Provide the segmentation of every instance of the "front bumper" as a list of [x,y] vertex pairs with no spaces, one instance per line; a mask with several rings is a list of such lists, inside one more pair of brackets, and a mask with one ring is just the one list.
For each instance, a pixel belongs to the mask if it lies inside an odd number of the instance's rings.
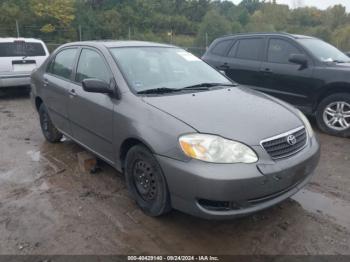
[[28,73],[25,74],[6,75],[0,75],[0,88],[5,87],[24,86],[29,86],[30,84],[30,74]]
[[318,163],[320,155],[320,149],[316,137],[309,140],[308,146],[294,156],[276,161],[261,160],[257,163],[253,164],[215,164],[194,160],[187,162],[180,161],[161,156],[156,156],[162,168],[167,181],[171,197],[172,206],[180,211],[204,218],[211,219],[230,218],[244,216],[272,206],[292,196],[308,183]]

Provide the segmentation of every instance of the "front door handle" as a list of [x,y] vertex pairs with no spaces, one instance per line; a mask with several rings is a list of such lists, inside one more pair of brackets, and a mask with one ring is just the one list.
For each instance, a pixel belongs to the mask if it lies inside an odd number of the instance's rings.
[[269,68],[265,68],[259,71],[262,73],[265,74],[272,74],[273,73],[271,69]]
[[72,96],[76,96],[77,94],[75,90],[76,89],[71,89],[69,92],[70,95]]
[[45,78],[43,82],[44,87],[47,87],[49,85],[49,81]]

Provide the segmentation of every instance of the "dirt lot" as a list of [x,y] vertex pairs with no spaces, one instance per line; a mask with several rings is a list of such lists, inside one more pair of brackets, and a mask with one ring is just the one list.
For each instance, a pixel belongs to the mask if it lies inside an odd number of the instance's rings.
[[83,149],[68,140],[55,145],[45,142],[40,130],[37,115],[26,96],[18,94],[0,96],[0,254],[183,254],[350,254],[350,139],[342,139],[319,134],[322,147],[322,155],[320,164],[311,184],[304,190],[291,199],[273,208],[249,217],[236,220],[215,222],[202,220],[174,211],[162,218],[151,218],[144,215],[130,199],[122,176],[106,164],[101,163],[102,171],[96,175],[83,174],[79,171],[76,154]]

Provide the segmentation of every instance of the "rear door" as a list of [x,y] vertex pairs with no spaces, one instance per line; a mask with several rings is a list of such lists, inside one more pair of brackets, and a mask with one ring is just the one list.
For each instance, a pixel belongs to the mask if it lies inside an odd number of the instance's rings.
[[70,94],[68,110],[72,128],[73,137],[93,151],[104,157],[108,161],[112,162],[114,158],[114,154],[112,142],[113,138],[113,120],[114,98],[107,94],[85,92],[82,87],[82,80],[92,78],[101,80],[107,83],[111,83],[112,79],[112,74],[110,68],[102,54],[97,49],[85,47],[81,51],[79,60],[76,68],[75,81],[70,90]]
[[230,49],[235,40],[230,39],[219,39],[221,40],[216,40],[202,58],[205,62],[219,70],[224,71],[227,67],[227,53]]
[[231,48],[228,53],[226,63],[221,67],[224,67],[226,75],[237,83],[247,85],[254,86],[258,86],[261,84],[260,71],[262,62],[264,46],[265,46],[265,38],[261,37],[251,37],[247,38],[241,38],[236,41]]
[[43,86],[42,90],[45,103],[48,108],[52,120],[57,128],[67,134],[71,135],[71,130],[68,115],[69,89],[70,91],[72,84],[72,78],[73,68],[77,59],[78,49],[77,47],[71,47],[60,50],[50,62],[43,77]]
[[48,51],[43,43],[23,40],[15,40],[11,42],[0,42],[0,71],[3,75],[8,74],[9,76],[16,75],[30,75],[31,71],[41,65],[48,55]]
[[307,67],[301,67],[300,65],[294,64],[289,62],[289,56],[292,54],[302,54],[307,55],[302,49],[291,40],[286,38],[273,37],[269,38],[266,50],[266,61],[261,66],[261,76],[262,82],[260,90],[284,100],[292,104],[302,107],[308,107],[310,102],[308,98],[311,94],[312,90],[314,90],[313,85],[316,84],[312,77],[313,73],[313,64],[312,59],[309,58],[308,65]]

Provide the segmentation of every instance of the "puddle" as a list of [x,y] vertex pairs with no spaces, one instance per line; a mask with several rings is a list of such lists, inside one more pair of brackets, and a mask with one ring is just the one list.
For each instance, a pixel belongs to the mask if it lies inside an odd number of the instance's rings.
[[32,161],[37,162],[39,162],[41,158],[41,154],[40,151],[28,151],[27,154],[31,157]]
[[298,202],[304,209],[313,213],[322,214],[329,216],[334,222],[347,228],[350,229],[350,205],[345,201],[337,198],[333,199],[319,193],[314,192],[304,189],[292,197],[292,199]]

